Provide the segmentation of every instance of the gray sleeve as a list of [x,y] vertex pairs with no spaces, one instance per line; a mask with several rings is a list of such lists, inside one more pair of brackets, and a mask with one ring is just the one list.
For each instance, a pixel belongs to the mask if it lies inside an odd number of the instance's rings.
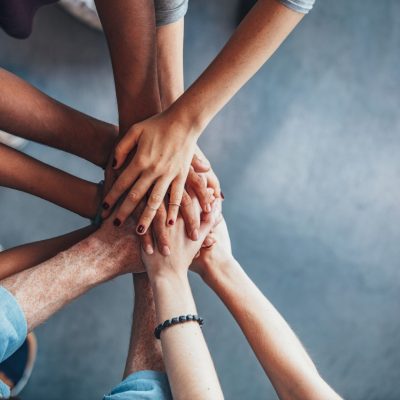
[[154,0],[155,5],[156,17],[156,22],[157,26],[169,24],[176,22],[185,16],[188,8],[188,0]]
[[315,0],[279,0],[282,4],[295,11],[306,14],[311,10],[315,2]]

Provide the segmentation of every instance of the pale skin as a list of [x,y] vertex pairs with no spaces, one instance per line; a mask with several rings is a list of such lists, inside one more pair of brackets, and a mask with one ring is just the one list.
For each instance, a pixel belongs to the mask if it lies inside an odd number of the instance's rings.
[[[197,314],[196,306],[191,291],[188,279],[188,268],[193,258],[199,250],[201,243],[220,217],[220,200],[216,200],[213,204],[213,209],[211,213],[205,214],[199,230],[200,241],[192,241],[186,237],[183,220],[178,218],[174,227],[169,229],[170,240],[172,248],[171,255],[166,257],[156,250],[152,255],[142,254],[151,285],[154,297],[157,324],[161,323],[170,318],[190,314]],[[203,400],[210,399],[223,399],[223,395],[213,363],[206,343],[198,322],[191,321],[168,328],[161,332],[161,344],[163,355],[163,360],[173,396],[175,400],[186,399]]]
[[225,221],[224,220],[214,228],[212,235],[217,242],[210,248],[201,250],[200,254],[193,262],[191,269],[199,273],[203,280],[220,298],[232,314],[248,341],[264,370],[274,387],[280,399],[285,400],[337,400],[341,399],[323,379],[319,374],[315,366],[298,339],[285,320],[252,281],[245,272],[232,254],[230,240]]
[[170,188],[171,203],[180,203],[183,195],[183,186],[190,169],[190,161],[193,155],[198,138],[211,120],[221,109],[272,55],[288,35],[302,19],[303,15],[291,10],[274,0],[259,0],[237,29],[220,53],[191,87],[163,112],[142,122],[134,124],[115,148],[116,168],[117,171],[134,149],[135,154],[106,197],[107,203],[114,205],[124,191],[129,190],[137,201],[131,201],[129,205],[124,205],[124,211],[119,210],[116,215],[122,221],[132,211],[152,186],[147,208],[138,223],[138,234],[144,234],[150,225],[155,213],[162,203],[166,192]]

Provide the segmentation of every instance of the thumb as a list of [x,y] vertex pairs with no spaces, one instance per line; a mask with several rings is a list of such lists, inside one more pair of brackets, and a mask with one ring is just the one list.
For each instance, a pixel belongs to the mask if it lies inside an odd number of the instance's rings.
[[208,160],[204,158],[200,158],[198,155],[194,154],[191,164],[195,172],[200,173],[208,172],[210,169],[210,164]]

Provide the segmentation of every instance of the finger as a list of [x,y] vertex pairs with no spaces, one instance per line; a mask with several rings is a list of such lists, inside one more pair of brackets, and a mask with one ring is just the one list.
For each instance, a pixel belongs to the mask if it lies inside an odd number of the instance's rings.
[[[133,186],[129,191],[126,196],[122,203],[119,207],[115,215],[115,218],[113,222],[116,227],[124,223],[127,218],[135,209],[146,194],[150,187],[153,182],[151,176],[143,175]],[[144,212],[147,211],[145,207]]]
[[195,172],[201,173],[208,172],[210,169],[210,164],[208,160],[204,158],[201,158],[199,155],[195,154],[194,154],[191,165],[194,168]]
[[128,131],[115,148],[113,164],[112,165],[115,170],[121,167],[125,161],[128,155],[136,145],[138,141],[141,134],[141,131],[137,125],[133,125]]
[[214,193],[215,197],[218,197],[223,198],[223,195],[221,190],[220,183],[217,177],[213,171],[210,171],[207,175],[207,187],[214,189]]
[[216,240],[210,235],[208,235],[205,239],[202,245],[202,248],[209,248],[213,246],[216,242]]
[[185,224],[185,227],[188,237],[195,241],[199,239],[200,217],[200,213],[195,211],[196,209],[193,203],[191,196],[185,191],[184,192],[181,203],[180,211]]
[[141,238],[141,243],[142,247],[146,254],[151,255],[154,253],[154,247],[151,229],[139,238]]
[[161,254],[165,255],[169,255],[170,253],[169,233],[168,228],[165,223],[167,216],[167,211],[164,203],[162,203],[155,216],[153,222],[152,227],[153,233],[156,239],[157,246]]
[[213,204],[212,207],[212,211],[209,213],[207,213],[205,219],[201,223],[201,225],[199,231],[199,240],[204,241],[206,237],[217,222],[221,215],[221,201],[220,199],[216,199]]
[[210,195],[208,191],[207,192],[207,187],[202,177],[191,168],[190,169],[186,183],[186,185],[192,189],[198,199],[203,211],[206,212],[211,212],[211,206]]
[[136,231],[140,235],[145,233],[149,227],[162,203],[168,189],[170,181],[166,179],[159,179],[152,190],[147,202],[145,209],[139,219]]
[[172,182],[168,205],[168,213],[166,221],[167,221],[168,225],[173,226],[176,220],[181,203],[184,190],[184,180],[179,177]]
[[[122,195],[129,189],[136,180],[141,172],[139,166],[132,162],[118,178],[114,183],[104,199],[102,205],[103,210],[102,215],[103,218],[106,218],[110,213],[113,208]],[[138,201],[141,199],[139,197]]]

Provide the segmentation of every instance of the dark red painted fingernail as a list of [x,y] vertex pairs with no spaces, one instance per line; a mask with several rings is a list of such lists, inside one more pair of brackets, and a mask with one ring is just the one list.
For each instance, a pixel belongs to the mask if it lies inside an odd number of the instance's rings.
[[109,209],[110,205],[106,202],[103,202],[102,207],[104,210],[105,210]]
[[225,197],[222,191],[221,192],[221,198],[224,199],[225,199]]
[[114,158],[112,162],[112,167],[115,167],[117,164],[117,160]]
[[144,233],[145,227],[143,225],[139,225],[137,228],[137,233]]
[[174,220],[172,219],[171,218],[168,222],[168,224],[172,226],[173,224],[174,226]]
[[115,220],[114,218],[113,225],[117,227],[121,225],[121,223],[120,219],[116,218]]

